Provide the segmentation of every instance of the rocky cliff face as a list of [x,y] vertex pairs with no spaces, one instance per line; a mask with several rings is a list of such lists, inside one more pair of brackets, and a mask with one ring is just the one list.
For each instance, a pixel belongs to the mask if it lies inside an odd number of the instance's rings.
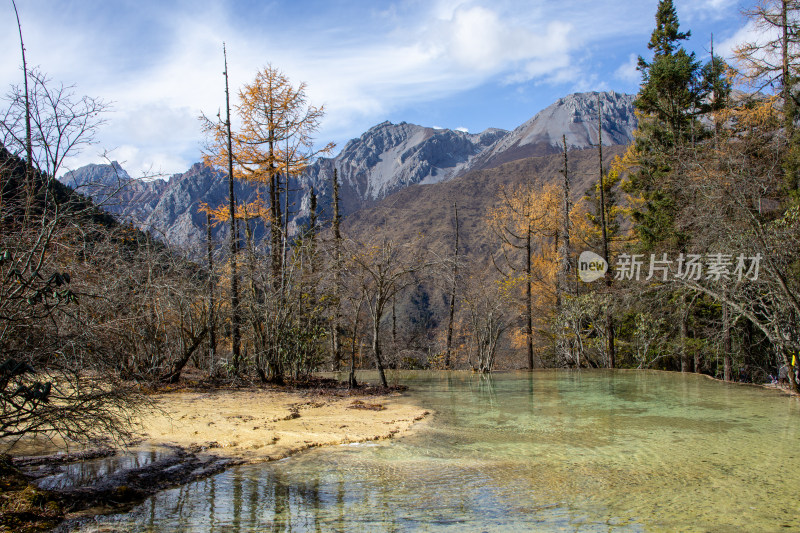
[[[478,134],[474,134],[444,129],[436,129],[405,123],[395,124],[385,122],[370,129],[360,137],[347,143],[341,153],[330,161],[339,169],[341,182],[350,186],[360,199],[367,201],[380,199],[397,190],[418,183],[434,183],[446,180],[469,166],[474,157],[508,133],[504,130],[490,129]],[[308,169],[304,180],[309,184],[325,182],[320,177],[327,162],[323,160]]]
[[[626,144],[631,141],[636,122],[633,111],[633,96],[611,92],[601,93],[578,93],[562,98],[511,132],[492,128],[478,134],[425,127],[406,123],[394,124],[387,122],[376,125],[356,139],[349,141],[338,155],[332,158],[320,158],[297,180],[293,179],[289,186],[290,232],[295,230],[308,219],[311,188],[318,196],[318,208],[323,219],[331,217],[332,175],[337,168],[340,184],[340,203],[343,216],[368,207],[396,192],[417,184],[430,184],[446,181],[474,170],[493,168],[510,161],[561,151],[562,135],[566,135],[569,149],[586,148],[597,144],[597,100],[599,95],[603,113],[603,145]],[[197,163],[185,173],[173,175],[169,180],[133,181],[116,162],[110,165],[89,165],[63,176],[62,181],[101,202],[113,213],[161,236],[173,245],[197,249],[205,242],[205,216],[198,211],[201,202],[213,206],[228,204],[228,183],[226,175]],[[237,181],[235,193],[238,201],[254,201],[258,192],[255,187]],[[212,229],[216,239],[225,239],[229,228],[222,224]],[[264,235],[263,223],[254,226],[256,240]]]
[[158,203],[167,186],[167,182],[163,180],[144,181],[131,178],[118,162],[114,161],[109,165],[103,165],[91,164],[66,174],[61,178],[62,182],[84,195],[90,197],[107,211],[121,218],[130,219],[137,222],[145,220]]
[[[196,162],[186,173],[172,175],[168,180],[143,181],[130,178],[116,161],[109,165],[89,165],[68,173],[61,178],[62,182],[99,201],[104,208],[122,220],[132,222],[145,231],[149,231],[173,245],[188,249],[201,249],[206,237],[206,217],[200,210],[201,202],[214,207],[228,203],[228,180],[226,174]],[[256,188],[236,182],[234,193],[238,201],[253,201],[257,193]],[[217,240],[226,239],[228,234],[227,225],[221,224],[212,228],[212,233]],[[259,236],[263,233],[263,226],[255,228]]]
[[633,132],[637,125],[633,107],[634,95],[611,92],[603,92],[575,93],[562,98],[543,110],[489,147],[474,160],[467,170],[472,170],[493,168],[507,162],[534,156],[544,155],[562,150],[562,136],[566,136],[568,150],[586,148],[598,145],[598,97],[602,111],[603,146],[629,144],[633,139]]
[[313,187],[318,197],[318,204],[323,217],[331,215],[333,170],[337,168],[340,185],[340,209],[344,215],[373,204],[397,191],[416,184],[427,184],[445,181],[464,171],[480,153],[506,135],[508,131],[492,128],[478,134],[474,134],[444,129],[436,129],[405,123],[395,124],[384,122],[373,127],[358,138],[348,142],[339,155],[333,158],[321,158],[308,168],[299,180],[293,200],[297,208],[296,224],[302,223],[308,215],[309,191]]

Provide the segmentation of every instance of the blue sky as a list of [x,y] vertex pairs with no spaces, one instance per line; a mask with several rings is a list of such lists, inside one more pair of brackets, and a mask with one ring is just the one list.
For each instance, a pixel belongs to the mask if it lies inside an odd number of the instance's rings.
[[[76,85],[77,93],[100,97],[113,104],[105,125],[98,133],[99,143],[68,162],[73,167],[102,160],[99,154],[106,150],[135,177],[147,171],[168,174],[184,171],[199,158],[203,137],[197,117],[203,112],[213,117],[224,104],[222,41],[227,45],[232,89],[252,80],[258,69],[271,62],[295,82],[306,81],[310,103],[324,105],[327,112],[317,136],[320,145],[334,140],[337,154],[347,141],[385,120],[480,132],[487,127],[514,128],[560,97],[576,91],[607,90],[636,93],[639,81],[634,62],[638,54],[649,57],[646,45],[653,27],[657,0],[415,0],[391,2],[353,0],[231,1],[17,0],[30,65],[38,66],[57,81]],[[674,0],[683,29],[693,32],[687,47],[705,61],[712,31],[717,52],[727,56],[733,45],[755,35],[739,11],[753,3],[733,0]],[[22,82],[15,20],[11,0],[0,0],[0,46],[6,51],[0,65],[0,84],[5,94],[10,85]]]

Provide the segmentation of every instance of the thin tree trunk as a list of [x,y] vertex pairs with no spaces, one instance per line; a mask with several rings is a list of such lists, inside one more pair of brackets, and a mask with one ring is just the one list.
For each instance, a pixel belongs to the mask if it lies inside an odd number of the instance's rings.
[[19,15],[15,1],[12,0],[18,26],[23,67],[25,99],[25,115],[26,137],[26,181],[28,209],[29,209],[33,194],[33,165],[32,146],[31,117],[26,57]]
[[445,369],[449,369],[451,364],[451,355],[455,304],[457,280],[458,268],[459,236],[459,221],[458,216],[457,203],[454,203],[455,232],[454,243],[454,254],[452,276],[452,280],[449,309],[449,316],[444,364]]
[[397,348],[397,334],[396,311],[396,299],[395,295],[392,295],[392,339],[393,349],[396,354]]
[[598,113],[599,117],[598,124],[598,142],[599,164],[599,176],[601,228],[602,232],[603,257],[607,264],[609,260],[608,241],[606,215],[605,195],[604,186],[604,172],[602,146],[602,110],[600,96],[598,93],[597,99]]
[[282,266],[282,219],[280,203],[280,173],[275,164],[275,138],[274,111],[271,107],[268,112],[269,121],[268,150],[269,172],[270,170],[269,185],[270,211],[270,246],[271,269],[273,288],[276,292],[280,290],[282,300],[284,295],[284,274]]
[[723,376],[725,381],[732,381],[732,359],[731,355],[732,349],[730,325],[730,313],[729,308],[724,302],[722,305],[723,338],[724,364]]
[[208,211],[206,214],[207,238],[207,258],[209,275],[208,286],[208,307],[209,353],[208,351],[210,365],[209,370],[213,372],[216,355],[217,342],[216,337],[215,296],[216,281],[215,276],[213,258],[213,244],[211,226],[211,216]]
[[[719,113],[713,113],[714,127],[714,146],[715,150],[718,149],[718,142],[720,134],[722,130],[722,124],[720,121]],[[711,65],[713,70],[715,63],[713,33],[711,33],[710,46]],[[719,101],[720,97],[716,90],[716,83],[714,85],[711,96],[712,101],[716,106]]]
[[[797,157],[792,153],[796,150],[797,142],[795,138],[797,107],[796,101],[792,94],[792,89],[797,80],[791,74],[789,40],[794,37],[793,34],[796,30],[796,22],[790,22],[788,13],[790,9],[789,0],[781,0],[781,20],[782,40],[781,44],[782,66],[782,86],[781,90],[783,102],[785,136],[788,146],[789,161],[784,166],[784,180],[787,187],[794,191],[800,186],[797,164],[792,160]],[[795,6],[792,10],[796,9],[796,1]]]
[[682,305],[680,311],[680,336],[681,358],[681,372],[688,372],[689,361],[688,356],[688,310],[685,301],[682,300]]
[[350,370],[348,382],[350,390],[359,387],[355,377],[356,346],[361,306],[360,302],[356,312],[356,313],[352,336],[352,345],[350,365]]
[[229,90],[228,81],[227,59],[225,46],[223,43],[223,50],[225,61],[225,68],[226,118],[229,188],[229,213],[231,226],[230,233],[231,290],[231,318],[232,340],[232,354],[234,371],[238,374],[240,362],[240,348],[241,340],[240,336],[239,295],[237,265],[238,239],[238,232],[235,215],[235,204],[232,143]]
[[380,378],[383,387],[388,387],[388,383],[385,376],[381,354],[381,349],[379,337],[380,331],[380,320],[382,317],[377,314],[373,316],[373,339],[372,346],[376,361],[376,363]]
[[255,305],[257,300],[256,295],[256,285],[255,281],[256,273],[256,263],[254,247],[254,239],[249,215],[245,206],[243,215],[244,215],[243,221],[245,226],[245,234],[247,255],[248,285],[249,283],[250,296],[252,300],[251,305]]
[[[562,188],[563,202],[563,214],[560,232],[560,248],[558,248],[559,258],[559,267],[556,291],[556,307],[559,317],[563,319],[563,293],[569,293],[570,252],[570,212],[568,154],[566,136],[562,135],[564,163]],[[561,349],[566,360],[572,359],[573,344],[561,334]]]
[[333,220],[332,225],[334,241],[334,283],[333,287],[334,305],[334,314],[332,326],[333,359],[334,365],[334,369],[338,370],[341,359],[341,350],[339,333],[341,308],[340,295],[341,259],[341,242],[340,223],[338,173],[334,167],[333,178]]
[[181,374],[183,369],[188,362],[194,352],[201,343],[208,331],[208,327],[204,327],[202,331],[197,336],[192,339],[192,344],[186,348],[181,358],[175,362],[172,368],[168,373],[161,377],[159,381],[166,383],[177,383],[180,379]]
[[744,327],[742,343],[743,364],[747,373],[748,379],[752,381],[753,376],[751,374],[752,353],[753,347],[753,329],[752,322],[748,320],[744,320]]
[[532,266],[531,255],[532,251],[531,242],[532,231],[529,223],[526,236],[526,316],[527,355],[528,367],[529,371],[534,368],[533,346],[532,321]]
[[568,163],[568,156],[566,140],[566,136],[564,134],[562,138],[564,154],[564,163],[562,192],[563,196],[563,216],[561,229],[560,274],[561,290],[568,293],[568,276],[571,268],[570,261],[571,246],[570,241],[570,218],[569,218],[571,206],[569,197],[570,193]]
[[[554,282],[555,304],[556,314],[560,315],[562,307],[562,298],[560,278],[560,261],[557,260],[559,265],[556,274]],[[556,327],[553,337],[554,346],[553,347],[553,352],[557,362],[561,359],[564,336],[560,328]],[[556,231],[554,235],[554,248],[557,254],[560,250],[561,235],[560,231]]]
[[[607,264],[609,264],[609,256],[604,185],[604,176],[602,146],[602,110],[600,96],[598,93],[597,102],[599,119],[598,122],[598,136],[600,195],[600,203],[603,249],[603,257]],[[605,320],[608,361],[607,363],[609,368],[615,368],[615,345],[614,324],[613,317],[610,311],[607,310]],[[607,288],[610,288],[612,283],[611,271],[609,268],[605,279]]]
[[694,352],[693,365],[693,369],[694,373],[700,373],[701,365],[700,355],[699,350],[695,350]]
[[280,199],[278,190],[280,177],[277,171],[273,170],[273,174],[269,182],[270,210],[270,236],[271,246],[270,250],[272,279],[273,287],[276,292],[280,290],[282,295],[285,287],[285,282],[281,263],[282,253],[281,246],[282,240]]
[[289,123],[287,119],[286,124],[286,150],[285,173],[286,177],[284,203],[284,222],[282,234],[283,235],[281,257],[281,274],[282,278],[281,285],[285,287],[286,266],[286,262],[288,243],[288,230],[290,213],[289,212],[289,180],[290,172],[289,149]]
[[614,323],[613,316],[611,312],[607,312],[606,317],[606,327],[608,346],[608,368],[615,368],[615,328]]
[[781,44],[782,66],[782,91],[783,103],[785,112],[784,123],[786,130],[786,138],[791,141],[794,131],[794,106],[791,91],[789,56],[789,34],[788,11],[788,0],[782,0],[781,5],[781,25],[782,35]]

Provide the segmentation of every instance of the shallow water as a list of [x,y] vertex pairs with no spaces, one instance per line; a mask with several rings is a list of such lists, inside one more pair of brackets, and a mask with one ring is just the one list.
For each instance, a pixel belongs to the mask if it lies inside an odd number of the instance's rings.
[[[167,455],[164,449],[148,448],[139,450],[131,450],[127,453],[114,456],[61,465],[57,468],[58,472],[38,479],[35,483],[41,488],[51,490],[63,490],[90,485],[103,477],[118,471],[143,467],[160,459]],[[43,467],[23,469],[33,475]]]
[[407,531],[800,531],[800,407],[797,400],[775,391],[711,381],[700,376],[657,372],[594,371],[540,371],[482,376],[465,373],[394,373],[393,379],[411,386],[409,394],[436,414],[411,435],[375,444],[317,449],[274,463],[237,467],[213,477],[155,495],[128,514],[106,517],[82,527],[83,531]]

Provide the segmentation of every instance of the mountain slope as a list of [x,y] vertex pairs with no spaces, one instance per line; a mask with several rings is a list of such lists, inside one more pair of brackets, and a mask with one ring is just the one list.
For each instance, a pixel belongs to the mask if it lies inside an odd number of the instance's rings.
[[[376,233],[398,242],[411,242],[419,239],[419,245],[437,253],[448,253],[452,246],[453,233],[452,222],[453,204],[457,202],[461,221],[460,253],[480,264],[488,264],[490,257],[501,245],[486,223],[486,215],[498,201],[498,195],[502,187],[511,187],[523,184],[561,183],[564,162],[562,154],[551,154],[510,162],[491,169],[476,170],[442,183],[415,186],[404,189],[370,207],[360,210],[343,220],[342,231],[348,238],[366,242]],[[569,151],[570,189],[573,203],[584,196],[597,179],[598,156],[595,148]],[[611,146],[604,150],[604,162],[607,167],[616,155],[624,154],[625,146]]]
[[114,161],[109,165],[103,165],[91,164],[65,174],[60,181],[85,196],[90,197],[107,211],[123,219],[132,219],[138,221],[144,221],[153,210],[167,187],[167,182],[163,180],[144,181],[131,178],[118,162]]
[[510,161],[562,151],[562,136],[565,135],[568,149],[583,149],[598,145],[598,107],[597,103],[599,98],[603,116],[603,146],[629,144],[633,139],[633,132],[637,124],[633,104],[635,96],[613,92],[605,92],[575,93],[562,98],[546,108],[489,147],[475,159],[466,170],[475,170],[493,168]]
[[335,158],[321,158],[309,167],[299,180],[292,199],[297,211],[294,227],[303,223],[308,215],[309,191],[313,187],[318,197],[318,206],[323,219],[332,216],[332,179],[335,168],[338,172],[341,214],[346,216],[414,184],[429,184],[448,180],[466,168],[486,148],[509,133],[505,130],[489,129],[479,134],[471,134],[459,131],[431,128],[405,123],[395,124],[384,122],[373,127],[359,137],[348,142]]
[[[88,165],[64,175],[60,180],[82,194],[92,197],[100,205],[119,219],[133,223],[142,229],[151,232],[172,245],[190,249],[201,249],[206,238],[205,215],[199,210],[202,203],[215,207],[228,203],[228,175],[196,162],[186,173],[173,175],[167,180],[144,181],[131,178],[116,161],[109,165]],[[237,181],[234,192],[238,201],[252,202],[257,196],[256,188]],[[220,240],[227,238],[229,228],[225,223],[212,228],[213,237]],[[258,238],[263,234],[263,225],[258,225],[255,229]]]
[[[336,157],[320,158],[307,168],[304,174],[290,183],[288,203],[292,217],[289,227],[291,233],[308,220],[311,188],[318,196],[318,209],[323,220],[331,216],[332,176],[336,168],[339,177],[341,213],[346,216],[374,205],[414,186],[441,183],[476,170],[495,168],[505,163],[561,151],[561,136],[566,135],[569,149],[578,150],[597,144],[597,98],[601,99],[603,110],[603,145],[626,144],[631,140],[636,123],[633,111],[633,96],[608,92],[573,94],[560,99],[511,132],[491,128],[479,134],[425,127],[406,123],[395,124],[384,122],[373,127],[359,137],[348,142]],[[111,212],[163,237],[172,244],[186,248],[198,248],[205,240],[205,217],[197,211],[201,203],[217,206],[227,203],[228,184],[226,175],[198,164],[185,173],[173,175],[169,180],[144,181],[131,179],[117,162],[110,165],[90,165],[65,175],[62,180],[95,199]],[[254,201],[258,192],[256,187],[237,181],[236,201]],[[223,239],[229,229],[223,224],[213,229],[215,239]],[[264,233],[263,224],[256,224],[254,235],[259,240]]]
[[359,203],[368,204],[386,196],[399,189],[418,183],[434,183],[447,180],[469,166],[470,162],[488,147],[509,133],[505,130],[489,129],[479,134],[473,134],[445,129],[437,129],[405,123],[393,124],[387,121],[371,128],[359,137],[348,142],[339,155],[333,158],[322,158],[309,167],[300,182],[319,189],[331,179],[328,170],[334,167],[339,169],[339,178],[344,191],[343,195],[352,195]]
[[[299,227],[308,218],[310,188],[314,188],[319,197],[319,206],[324,217],[331,214],[331,181],[334,167],[339,172],[342,213],[346,215],[404,188],[417,183],[433,183],[450,178],[463,168],[478,154],[508,132],[493,128],[480,134],[423,127],[407,123],[395,124],[385,122],[370,129],[359,138],[349,141],[340,154],[333,158],[321,158],[312,164],[300,179],[292,179],[289,188],[289,205],[294,217],[289,230]],[[113,214],[160,235],[173,245],[189,248],[199,246],[205,239],[205,217],[198,210],[202,202],[215,207],[227,203],[228,191],[227,175],[197,163],[186,173],[174,175],[167,180],[146,181],[131,179],[117,162],[107,165],[88,165],[65,175],[61,180],[103,204]],[[258,192],[255,186],[237,181],[235,193],[237,201],[254,201]],[[215,238],[223,238],[228,229],[221,225],[214,229]],[[255,239],[263,236],[263,224],[255,228]]]

